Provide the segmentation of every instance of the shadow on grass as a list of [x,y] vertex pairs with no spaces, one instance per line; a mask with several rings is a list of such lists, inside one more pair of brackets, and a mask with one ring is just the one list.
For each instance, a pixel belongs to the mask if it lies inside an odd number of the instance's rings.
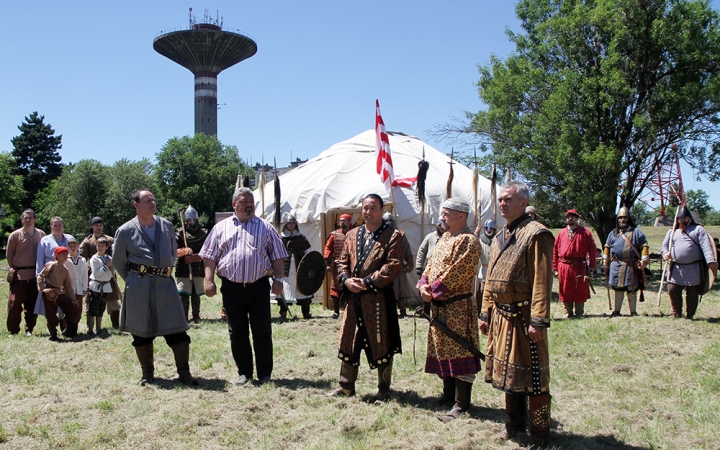
[[[551,431],[549,444],[547,448],[554,449],[571,449],[575,450],[582,449],[599,449],[642,450],[652,448],[648,447],[631,445],[625,443],[614,436],[610,435],[602,435],[586,436],[572,433],[560,432]],[[519,439],[518,442],[526,442]]]
[[332,381],[315,379],[311,380],[300,378],[287,379],[283,378],[278,379],[272,379],[271,383],[278,387],[283,387],[292,390],[297,390],[309,388],[319,389],[325,391],[335,386]]
[[151,385],[159,389],[168,390],[173,390],[178,388],[183,389],[201,390],[206,391],[227,392],[229,383],[225,380],[214,379],[196,378],[199,384],[198,386],[191,386],[183,384],[178,378],[172,379],[155,378]]

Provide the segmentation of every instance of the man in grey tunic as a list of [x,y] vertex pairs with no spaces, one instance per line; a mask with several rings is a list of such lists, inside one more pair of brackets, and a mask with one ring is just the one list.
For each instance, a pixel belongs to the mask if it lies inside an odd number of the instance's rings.
[[155,215],[156,205],[154,196],[148,189],[139,189],[132,192],[132,204],[138,215],[124,224],[116,231],[112,255],[112,263],[126,284],[120,319],[120,330],[131,333],[135,349],[142,368],[141,386],[154,380],[154,364],[153,342],[156,336],[163,336],[173,351],[180,380],[183,384],[198,385],[188,369],[190,338],[187,334],[188,325],[174,279],[171,273],[176,258],[177,244],[173,225],[168,221]]
[[701,276],[707,276],[707,273],[703,274],[702,259],[706,261],[709,269],[716,271],[718,267],[715,253],[712,247],[712,243],[704,227],[695,223],[690,212],[685,206],[681,206],[677,216],[677,226],[674,233],[672,229],[667,232],[661,248],[663,260],[672,261],[667,272],[668,291],[674,318],[682,318],[682,292],[686,289],[686,313],[688,319],[692,319],[697,309],[699,293],[702,280]]

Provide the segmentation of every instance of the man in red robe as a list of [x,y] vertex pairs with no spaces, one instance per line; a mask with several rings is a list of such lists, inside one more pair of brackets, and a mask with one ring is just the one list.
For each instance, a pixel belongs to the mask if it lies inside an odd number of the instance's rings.
[[566,212],[565,217],[567,225],[558,235],[555,241],[553,255],[553,274],[559,278],[559,298],[566,311],[565,318],[580,317],[584,314],[584,304],[590,297],[589,278],[590,272],[594,270],[596,265],[596,248],[592,232],[588,229],[579,225],[580,215],[576,210],[571,209]]
[[352,216],[349,214],[341,214],[339,221],[340,228],[332,232],[328,238],[324,250],[324,257],[328,271],[331,275],[330,296],[334,311],[332,317],[336,319],[339,317],[340,302],[339,299],[341,293],[341,289],[337,284],[337,278],[339,275],[336,262],[340,255],[344,246],[345,238],[346,233],[352,228]]

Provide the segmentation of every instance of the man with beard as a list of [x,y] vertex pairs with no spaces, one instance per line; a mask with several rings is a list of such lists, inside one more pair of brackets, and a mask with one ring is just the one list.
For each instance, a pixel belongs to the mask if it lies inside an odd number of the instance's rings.
[[[582,317],[584,313],[584,304],[590,297],[589,274],[595,270],[596,262],[595,254],[596,250],[595,242],[590,230],[577,224],[581,216],[576,210],[571,209],[566,212],[565,217],[567,227],[559,233],[554,244],[553,259],[553,274],[559,279],[559,298],[565,309],[565,318]],[[587,262],[589,256],[589,271]]]
[[667,273],[668,291],[674,318],[683,317],[682,310],[683,303],[682,292],[686,290],[686,318],[692,320],[697,309],[700,289],[704,277],[708,276],[707,272],[701,263],[703,259],[710,270],[716,271],[718,267],[715,252],[712,247],[713,244],[703,226],[696,224],[690,212],[686,206],[680,206],[677,216],[677,227],[674,233],[672,229],[668,231],[663,242],[661,251],[663,259],[670,264]]
[[378,194],[369,194],[362,200],[362,214],[365,224],[347,233],[343,251],[337,262],[339,271],[338,284],[348,299],[343,318],[338,356],[342,360],[339,387],[330,392],[329,396],[354,396],[361,354],[364,349],[371,369],[378,368],[378,392],[376,404],[389,400],[392,374],[393,355],[401,352],[399,325],[392,286],[393,280],[401,273],[403,253],[401,232],[390,228],[382,219],[383,200]]
[[627,207],[622,207],[618,214],[617,221],[618,227],[609,233],[603,252],[603,266],[605,266],[605,275],[609,276],[608,283],[615,292],[615,308],[610,317],[620,316],[624,296],[626,292],[631,316],[638,316],[636,309],[637,299],[636,291],[640,291],[640,301],[643,302],[644,278],[644,270],[649,260],[649,245],[643,232],[635,226]]
[[45,235],[43,231],[35,228],[36,218],[34,210],[28,209],[21,214],[22,227],[12,232],[8,239],[6,249],[7,263],[10,269],[9,282],[9,295],[7,321],[6,323],[9,334],[14,335],[20,333],[20,326],[23,312],[25,319],[25,334],[30,337],[37,321],[37,315],[34,311],[38,295],[36,272],[37,250],[40,242]]
[[550,375],[547,329],[550,325],[550,306],[553,280],[552,267],[553,235],[548,229],[525,213],[530,191],[524,182],[510,181],[500,189],[499,208],[507,224],[492,243],[480,319],[480,332],[488,336],[485,375],[485,381],[504,392],[507,418],[505,430],[496,437],[500,439],[511,439],[518,433],[524,433],[527,425],[527,405],[529,401],[531,435],[536,444],[543,445],[550,432],[550,408],[551,398],[549,390]]
[[202,258],[198,255],[207,237],[207,230],[200,227],[198,220],[198,213],[190,204],[184,213],[185,221],[184,229],[177,230],[176,237],[178,249],[177,254],[178,258],[175,270],[177,286],[185,313],[186,319],[189,323],[189,311],[192,303],[192,321],[197,325],[200,321],[200,296],[205,295],[204,282],[204,263]]
[[[430,315],[476,347],[479,347],[479,336],[477,323],[477,304],[474,298],[475,282],[481,250],[477,239],[467,226],[467,220],[470,209],[469,203],[460,198],[454,197],[445,201],[442,206],[442,217],[447,232],[440,238],[419,282],[419,292],[424,302],[430,304]],[[454,405],[449,412],[438,418],[445,423],[458,418],[470,408],[472,385],[481,367],[479,358],[450,337],[444,332],[433,326],[428,329],[427,354],[425,372],[438,375],[443,381],[443,392],[442,401],[449,403],[454,401]]]
[[[256,216],[254,196],[249,187],[235,190],[232,200],[233,215],[217,223],[210,232],[200,253],[205,263],[205,292],[210,298],[216,294],[215,271],[221,280],[222,300],[227,316],[232,355],[238,369],[239,378],[233,383],[241,387],[253,380],[253,348],[257,370],[257,376],[260,384],[270,383],[273,366],[273,349],[270,304],[270,292],[278,296],[283,290],[283,261],[288,255],[278,233],[269,222]],[[269,280],[270,272],[274,279],[271,287]],[[252,348],[250,341],[250,329],[253,335]]]
[[336,262],[340,255],[344,246],[346,234],[352,227],[352,216],[349,214],[341,214],[339,221],[339,228],[331,233],[326,242],[324,252],[324,258],[326,263],[327,269],[331,276],[330,291],[330,298],[333,305],[333,313],[332,317],[336,319],[339,317],[340,301],[340,297],[342,290],[337,283],[337,279],[339,275]]
[[291,215],[287,215],[282,231],[281,237],[283,244],[289,255],[288,257],[283,259],[283,273],[281,274],[283,286],[283,290],[278,299],[280,306],[279,314],[282,321],[287,320],[288,302],[296,302],[300,305],[304,320],[312,317],[310,312],[310,308],[312,297],[304,297],[297,289],[297,267],[305,254],[311,250],[311,245],[305,236],[299,231],[295,217]]
[[125,293],[121,311],[120,330],[131,333],[135,350],[142,369],[141,386],[154,381],[154,339],[158,336],[163,336],[168,346],[172,349],[180,381],[188,385],[198,385],[189,369],[189,352],[191,340],[187,333],[188,325],[172,274],[177,248],[175,230],[170,222],[155,215],[156,203],[154,195],[148,189],[136,189],[130,196],[137,216],[122,225],[116,232],[112,258],[112,264],[125,282]]
[[432,254],[439,239],[445,231],[441,216],[437,220],[435,230],[425,236],[418,250],[415,264],[416,268],[416,275],[421,276]]
[[[104,234],[104,224],[102,218],[98,217],[94,217],[91,221],[91,234],[84,238],[80,245],[79,251],[81,256],[85,258],[88,263],[93,256],[97,253],[97,240],[102,237],[108,240],[110,246],[107,250],[107,255],[112,257],[112,246],[114,242],[113,237]],[[120,304],[121,294],[114,274],[109,283],[111,290],[105,299],[107,311],[110,317],[113,328],[119,329]],[[86,306],[90,301],[90,291],[86,298]],[[88,275],[92,274],[91,269]]]

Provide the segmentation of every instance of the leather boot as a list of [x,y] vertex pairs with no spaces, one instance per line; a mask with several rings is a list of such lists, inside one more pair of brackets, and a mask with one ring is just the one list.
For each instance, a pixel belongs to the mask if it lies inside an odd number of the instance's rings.
[[200,321],[200,304],[201,300],[199,296],[194,294],[191,298],[192,314],[192,319],[195,324],[198,324]]
[[564,318],[569,319],[569,318],[573,318],[574,314],[573,313],[573,303],[571,302],[562,302],[562,304],[565,310],[565,313]]
[[113,329],[119,329],[120,310],[116,310],[116,311],[112,311],[110,314],[111,321]]
[[154,380],[154,346],[152,343],[147,345],[139,347],[135,347],[136,353],[142,369],[142,376],[140,380],[140,385],[144,386],[153,382]]
[[530,422],[530,433],[534,440],[534,444],[539,445],[543,445],[545,444],[550,432],[551,408],[551,394],[542,394],[544,395],[533,396],[529,396]]
[[527,424],[527,396],[522,394],[513,394],[505,393],[506,412],[507,418],[505,429],[494,437],[497,440],[505,440],[512,439],[516,434],[525,432]]
[[583,302],[574,302],[575,316],[575,317],[579,318],[583,316],[584,314],[584,309],[585,303]]
[[394,359],[390,358],[387,363],[380,364],[378,367],[378,393],[376,397],[375,403],[383,403],[387,402],[390,398],[390,389],[392,378],[392,372],[393,360]]
[[310,312],[310,308],[311,300],[309,299],[301,299],[303,300],[299,300],[296,302],[300,305],[302,314],[304,319],[308,319],[312,318],[312,316]]
[[451,404],[454,402],[456,385],[454,377],[448,377],[443,380],[443,392],[441,396],[438,401],[438,405],[442,405]]
[[189,295],[184,294],[180,294],[180,296],[185,315],[186,319],[186,322],[189,322],[190,299]]
[[359,368],[350,364],[350,363],[343,361],[341,364],[339,387],[327,393],[327,396],[334,397],[344,396],[345,397],[350,397],[355,395],[355,384]]
[[177,369],[180,380],[183,384],[195,386],[199,385],[198,381],[194,378],[192,376],[189,369],[189,342],[183,342],[170,347],[173,351]]
[[455,379],[456,388],[455,391],[455,403],[453,407],[449,412],[442,416],[438,417],[441,422],[449,422],[460,417],[461,414],[468,411],[470,406],[472,389],[472,383],[466,382],[459,379]]

